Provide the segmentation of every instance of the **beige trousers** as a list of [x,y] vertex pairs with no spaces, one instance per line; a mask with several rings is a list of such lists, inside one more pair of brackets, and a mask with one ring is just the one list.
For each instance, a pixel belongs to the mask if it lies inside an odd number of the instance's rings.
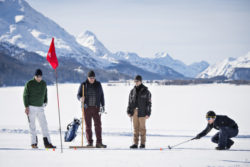
[[146,140],[146,118],[144,117],[138,117],[138,110],[136,109],[135,108],[133,118],[134,134],[134,144],[138,145],[139,140],[139,136],[140,136],[141,142],[141,144],[145,144]]

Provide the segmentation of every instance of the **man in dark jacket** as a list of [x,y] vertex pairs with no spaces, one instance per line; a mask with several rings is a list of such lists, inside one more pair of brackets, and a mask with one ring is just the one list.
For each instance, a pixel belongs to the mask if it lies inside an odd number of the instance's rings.
[[212,142],[213,142],[219,145],[214,149],[220,150],[224,150],[232,148],[230,147],[234,144],[234,140],[229,139],[238,135],[238,126],[235,121],[228,117],[223,115],[216,115],[214,111],[209,111],[206,115],[206,116],[208,123],[207,127],[193,139],[199,139],[204,136],[205,136],[214,128],[220,131],[212,137]]
[[142,77],[138,74],[135,78],[134,83],[135,81],[135,86],[130,92],[129,97],[129,101],[127,109],[127,113],[130,118],[133,119],[134,131],[134,143],[130,148],[134,149],[138,148],[139,136],[140,134],[141,142],[140,148],[145,148],[146,136],[146,120],[150,117],[151,113],[151,94],[147,87],[142,84]]
[[23,94],[23,100],[25,108],[25,113],[27,114],[31,136],[31,147],[34,148],[38,148],[38,143],[35,121],[37,118],[41,127],[43,136],[44,144],[46,148],[57,148],[51,144],[50,135],[49,136],[48,126],[44,111],[44,108],[47,104],[47,87],[46,83],[42,78],[42,71],[38,68],[35,73],[35,74],[34,78],[26,83],[25,88]]
[[[93,147],[92,132],[92,119],[94,120],[96,139],[97,137],[96,146],[98,148],[106,148],[107,146],[102,143],[102,135],[101,116],[100,111],[104,112],[104,105],[105,107],[104,99],[104,95],[102,87],[100,82],[95,80],[95,74],[93,70],[89,71],[87,80],[80,85],[77,96],[78,100],[79,100],[83,103],[82,107],[86,108],[85,109],[84,115],[86,124],[86,135],[88,142],[88,147]],[[84,98],[83,95],[83,87],[84,89]]]

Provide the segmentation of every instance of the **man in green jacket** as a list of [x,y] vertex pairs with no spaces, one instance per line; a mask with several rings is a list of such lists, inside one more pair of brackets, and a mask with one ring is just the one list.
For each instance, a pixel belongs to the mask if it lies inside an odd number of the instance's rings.
[[47,87],[46,82],[42,80],[42,71],[38,68],[35,73],[35,74],[34,78],[26,83],[23,95],[23,99],[25,108],[25,113],[27,114],[31,136],[31,147],[34,148],[38,148],[37,146],[38,142],[37,138],[35,120],[38,119],[42,131],[44,144],[46,148],[57,148],[51,144],[50,136],[48,130],[48,126],[44,111],[44,108],[47,104]]

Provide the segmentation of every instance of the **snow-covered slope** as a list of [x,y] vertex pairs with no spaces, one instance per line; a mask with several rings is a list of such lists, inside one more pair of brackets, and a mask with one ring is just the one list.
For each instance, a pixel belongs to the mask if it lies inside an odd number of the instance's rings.
[[228,78],[233,79],[235,79],[231,77],[234,76],[235,76],[235,70],[239,68],[249,69],[250,67],[250,52],[244,56],[242,56],[238,58],[228,58],[211,66],[208,68],[203,72],[196,77],[201,78],[210,78],[218,76],[224,76]]
[[176,60],[171,57],[167,52],[159,52],[161,53],[156,53],[154,58],[149,61],[151,61],[157,64],[158,64],[162,65],[167,66],[184,75],[185,76],[190,77],[194,77],[196,76],[207,68],[209,65],[207,62],[203,61],[194,63],[190,65],[187,65],[180,61],[181,60]]
[[52,37],[56,38],[55,39],[56,50],[58,56],[71,56],[76,58],[87,66],[92,67],[98,65],[99,61],[92,58],[93,52],[89,49],[80,45],[76,42],[75,37],[66,32],[66,31],[53,21],[43,15],[32,8],[26,1],[22,0],[6,0],[4,1],[0,1],[0,41],[6,41],[12,44],[14,44],[29,51],[35,52],[43,56],[45,56],[48,50]]
[[92,50],[96,55],[97,56],[110,61],[110,62],[114,62],[117,63],[120,61],[126,61],[135,66],[143,69],[149,72],[160,74],[160,75],[173,74],[179,73],[184,76],[189,77],[194,77],[208,67],[208,63],[204,62],[196,63],[192,65],[188,66],[186,65],[182,62],[178,60],[175,60],[169,56],[170,55],[165,52],[159,53],[156,54],[154,58],[144,58],[139,56],[135,53],[127,52],[120,51],[115,53],[110,52],[98,39],[95,34],[89,31],[84,32],[86,33],[81,33],[77,38],[78,43],[85,47],[86,47]]
[[111,56],[110,55],[112,54],[98,39],[95,34],[90,31],[86,31],[86,32],[79,34],[76,38],[77,42],[84,47],[88,48],[93,51],[96,58],[101,60],[105,62],[107,66],[111,64],[108,63],[118,63],[118,61]]

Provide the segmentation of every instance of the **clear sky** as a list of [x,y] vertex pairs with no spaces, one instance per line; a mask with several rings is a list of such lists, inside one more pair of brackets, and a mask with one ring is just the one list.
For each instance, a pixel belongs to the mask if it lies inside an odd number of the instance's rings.
[[56,22],[70,33],[75,36],[82,32],[89,30],[96,34],[100,41],[112,52],[121,51],[126,51],[138,53],[142,57],[153,57],[156,52],[168,52],[173,58],[178,59],[188,64],[197,61],[205,60],[210,63],[214,63],[228,57],[237,57],[245,55],[250,49],[250,0],[155,0],[26,0],[31,6]]

